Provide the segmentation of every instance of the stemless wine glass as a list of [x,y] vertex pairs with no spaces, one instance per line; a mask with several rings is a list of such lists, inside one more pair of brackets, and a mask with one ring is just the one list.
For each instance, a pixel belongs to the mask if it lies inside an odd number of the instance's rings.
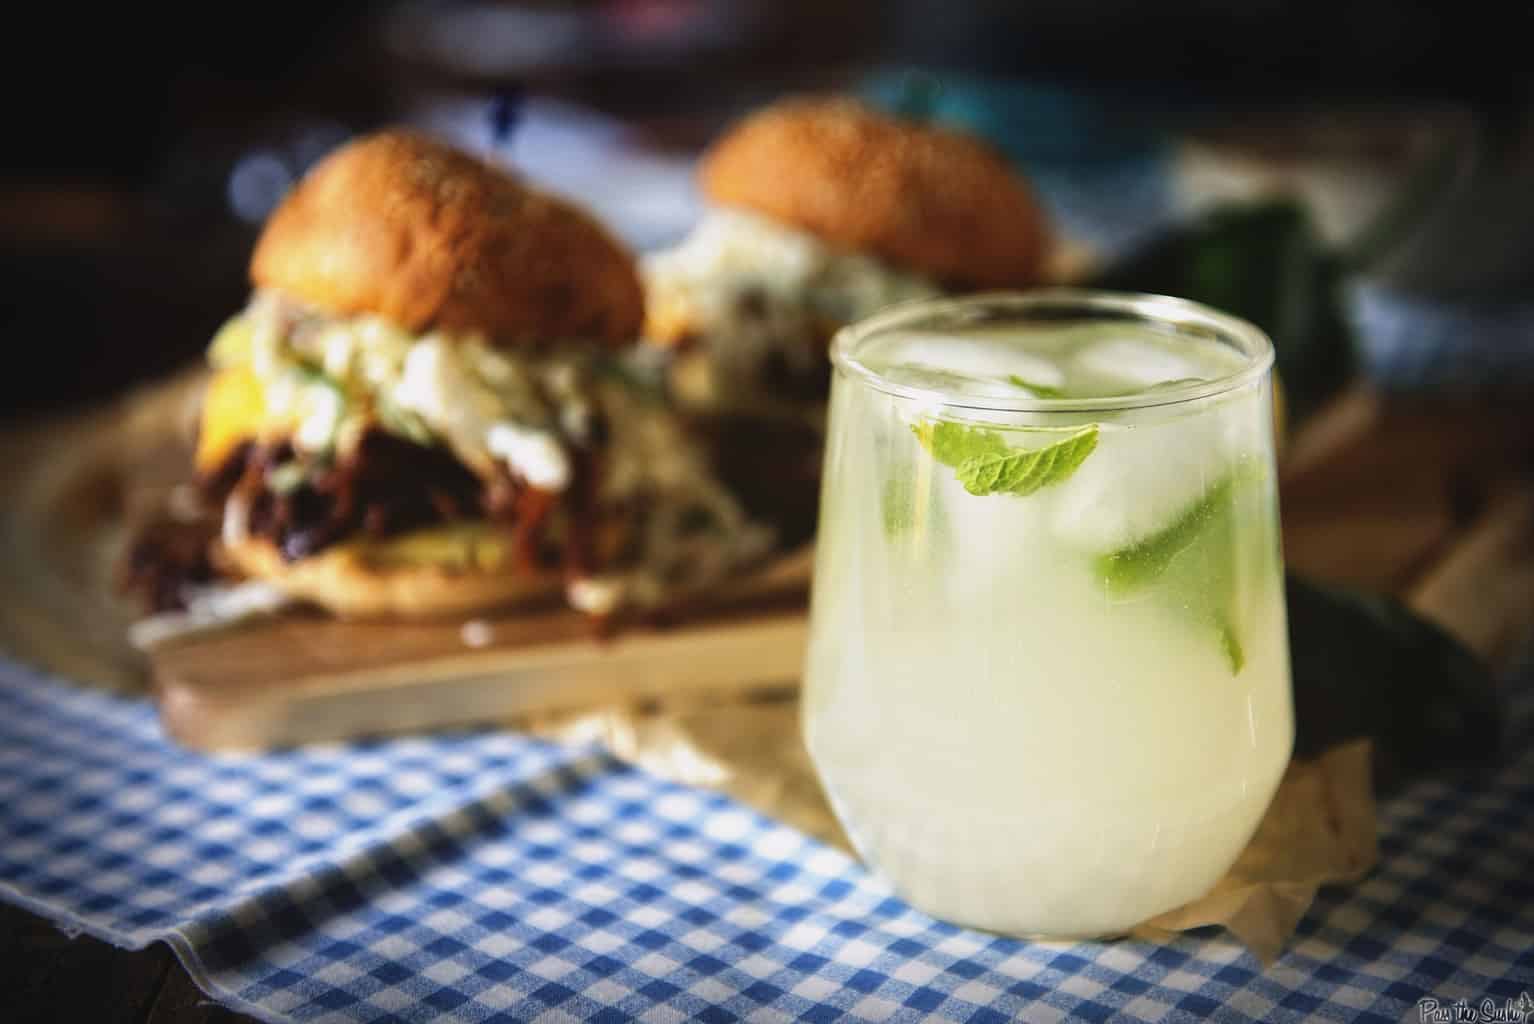
[[863,857],[917,908],[957,923],[1029,937],[1074,938],[1114,935],[1206,893],[1238,856],[1268,805],[1292,752],[1293,719],[1275,479],[1268,340],[1255,326],[1191,302],[1166,297],[1055,289],[905,305],[848,328],[837,337],[803,711],[807,744],[836,812]]

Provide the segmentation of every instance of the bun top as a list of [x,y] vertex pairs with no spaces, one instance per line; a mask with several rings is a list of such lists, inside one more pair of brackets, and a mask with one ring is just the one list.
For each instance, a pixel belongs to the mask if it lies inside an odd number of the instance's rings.
[[701,187],[713,202],[749,210],[813,234],[836,246],[864,251],[946,283],[975,288],[1018,287],[1039,281],[1047,243],[1047,221],[1029,186],[997,151],[977,138],[951,130],[889,116],[851,99],[802,98],[781,102],[745,118],[706,152],[700,167]]
[[440,142],[409,132],[388,131],[349,142],[316,165],[273,212],[255,249],[250,268],[252,281],[338,316],[375,313],[413,332],[436,329],[457,333],[481,333],[500,345],[581,338],[622,345],[638,338],[643,316],[642,290],[632,256],[591,217],[567,202],[534,190],[514,176]]

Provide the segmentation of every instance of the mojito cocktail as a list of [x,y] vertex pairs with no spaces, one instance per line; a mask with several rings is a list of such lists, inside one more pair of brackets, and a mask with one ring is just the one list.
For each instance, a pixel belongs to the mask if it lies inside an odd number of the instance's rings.
[[835,808],[860,853],[912,903],[942,919],[1014,934],[1072,938],[1113,934],[1204,894],[1238,856],[1268,804],[1290,757],[1293,723],[1274,467],[1269,341],[1251,325],[1179,299],[1054,290],[907,306],[847,330],[837,340],[804,704],[806,741]]

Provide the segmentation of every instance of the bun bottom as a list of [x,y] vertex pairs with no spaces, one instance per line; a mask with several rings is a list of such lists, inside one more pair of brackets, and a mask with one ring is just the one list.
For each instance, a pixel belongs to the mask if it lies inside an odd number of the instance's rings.
[[436,618],[470,614],[504,606],[550,599],[563,592],[561,574],[502,568],[492,570],[444,563],[380,563],[366,558],[361,550],[344,544],[293,562],[285,561],[270,540],[250,538],[224,549],[232,565],[246,576],[271,583],[293,596],[319,606],[340,618]]

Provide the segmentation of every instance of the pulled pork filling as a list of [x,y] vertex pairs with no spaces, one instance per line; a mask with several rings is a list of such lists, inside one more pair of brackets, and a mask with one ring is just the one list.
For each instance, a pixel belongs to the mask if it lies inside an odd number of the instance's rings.
[[294,561],[358,537],[382,539],[441,524],[484,519],[506,523],[518,539],[519,562],[526,567],[552,568],[547,558],[537,558],[536,542],[549,505],[545,494],[504,472],[487,485],[444,448],[417,444],[375,428],[366,430],[352,447],[336,461],[305,465],[290,440],[267,444],[243,443],[202,486],[207,499],[226,508],[225,529],[229,540],[252,535],[270,540],[285,560]]
[[[676,593],[710,583],[766,551],[772,539],[713,477],[703,453],[672,414],[637,386],[614,357],[570,345],[514,352],[493,348],[482,338],[411,335],[376,317],[329,318],[264,292],[216,336],[209,358],[221,372],[210,390],[199,447],[200,489],[210,505],[222,507],[220,533],[226,545],[259,536],[291,562],[352,541],[384,540],[430,529],[478,524],[499,530],[505,552],[519,568],[565,570],[571,604],[594,614],[658,604]],[[156,607],[174,606],[170,570],[152,570],[158,552],[170,551],[162,539],[129,555]],[[202,563],[181,558],[194,571],[184,581],[199,582],[209,574]]]
[[195,588],[213,584],[220,575],[212,557],[212,545],[217,536],[218,523],[210,517],[189,520],[167,518],[149,523],[136,535],[120,568],[119,585],[124,592],[135,595],[145,608],[156,613],[182,609],[187,606],[188,596]]
[[811,235],[745,211],[716,207],[675,247],[649,255],[643,261],[652,340],[672,345],[697,341],[708,346],[721,384],[733,390],[767,389],[776,394],[823,391],[829,378],[825,346],[834,331],[896,302],[942,295],[939,285],[925,277],[897,269],[870,255],[833,248]]

